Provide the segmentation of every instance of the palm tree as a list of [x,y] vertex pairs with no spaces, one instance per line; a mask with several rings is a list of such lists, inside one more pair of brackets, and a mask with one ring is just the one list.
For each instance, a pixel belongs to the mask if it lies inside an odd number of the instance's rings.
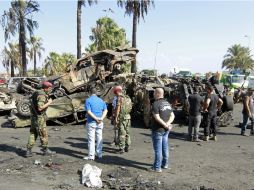
[[69,53],[64,53],[61,55],[55,52],[50,52],[46,59],[45,60],[45,67],[46,75],[53,75],[62,74],[67,71],[66,70],[67,66],[76,61],[75,56]]
[[33,58],[34,64],[34,76],[36,75],[37,61],[37,55],[39,59],[41,59],[42,53],[42,51],[46,51],[45,50],[42,46],[42,39],[41,37],[33,36],[32,36],[28,42],[30,45],[31,46],[29,50],[30,57],[31,61]]
[[92,52],[99,51],[107,49],[115,49],[116,47],[129,45],[128,44],[130,43],[126,40],[126,34],[124,29],[119,27],[116,22],[112,19],[108,17],[102,17],[96,21],[96,26],[92,28],[92,34],[90,37],[91,41],[93,41],[86,50],[87,51],[91,53]]
[[88,4],[90,6],[95,3],[96,4],[97,4],[97,0],[78,0],[77,5],[77,59],[81,58],[81,18],[82,10],[82,6],[86,6]]
[[8,47],[4,47],[4,50],[2,52],[2,56],[3,58],[2,63],[5,68],[6,68],[8,73],[10,67],[11,73],[11,77],[14,77],[15,73],[14,72],[15,68],[18,68],[20,72],[21,68],[21,57],[19,51],[19,45],[17,44],[12,43],[8,43]]
[[222,63],[222,68],[225,68],[231,70],[235,70],[239,69],[244,71],[244,72],[248,69],[249,69],[253,70],[254,66],[254,62],[250,53],[250,49],[242,46],[240,44],[236,44],[228,48],[227,53],[224,57],[224,59]]
[[45,67],[46,75],[52,75],[56,74],[58,69],[57,66],[59,64],[60,60],[60,55],[54,52],[50,52],[46,59],[45,60]]
[[[137,46],[136,42],[137,30],[137,25],[139,22],[141,17],[142,17],[144,21],[144,18],[148,11],[149,7],[153,6],[154,8],[154,0],[118,0],[117,2],[120,7],[125,8],[125,13],[130,16],[132,15],[133,17],[132,37],[132,47],[136,48]],[[136,62],[132,63],[131,72],[136,73],[137,69]]]
[[11,7],[8,11],[4,11],[4,13],[2,17],[2,24],[5,34],[5,41],[10,38],[11,34],[13,37],[18,31],[19,35],[19,49],[22,59],[22,72],[23,76],[27,76],[27,69],[26,48],[26,32],[28,31],[31,37],[35,28],[38,28],[38,24],[33,18],[33,13],[35,13],[39,11],[39,3],[33,0],[13,0],[11,3]]

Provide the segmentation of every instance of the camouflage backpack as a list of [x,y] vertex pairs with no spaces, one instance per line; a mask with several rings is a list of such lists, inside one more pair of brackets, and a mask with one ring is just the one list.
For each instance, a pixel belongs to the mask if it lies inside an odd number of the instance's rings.
[[124,116],[125,116],[131,113],[132,107],[132,102],[129,96],[125,95],[123,95],[122,98],[123,102],[122,103],[121,115]]

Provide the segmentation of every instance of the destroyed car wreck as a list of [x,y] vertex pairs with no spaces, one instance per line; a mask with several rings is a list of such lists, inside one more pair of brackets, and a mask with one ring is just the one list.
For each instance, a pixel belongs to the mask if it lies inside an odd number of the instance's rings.
[[[209,82],[190,78],[170,78],[165,75],[161,76],[151,76],[131,73],[125,70],[126,66],[135,60],[138,50],[133,48],[128,49],[105,50],[90,54],[67,66],[66,73],[45,79],[53,83],[53,89],[50,96],[53,100],[46,113],[48,121],[52,121],[61,125],[79,123],[85,121],[86,117],[86,112],[84,106],[84,101],[89,95],[89,90],[94,87],[97,88],[98,94],[109,106],[109,114],[114,95],[112,88],[119,84],[123,86],[127,94],[131,97],[133,104],[133,114],[141,118],[145,126],[149,127],[151,115],[151,106],[153,102],[153,92],[156,87],[160,87],[164,89],[165,93],[165,97],[171,104],[176,113],[177,119],[184,121],[188,121],[188,96],[193,93],[193,88],[198,86],[203,97],[206,95],[206,86]],[[15,110],[10,118],[11,123],[16,127],[22,127],[30,125],[30,108],[29,95],[40,88],[40,82],[35,80],[28,79],[21,82],[20,89],[23,93],[24,97],[17,102]],[[222,108],[218,113],[218,122],[220,126],[226,126],[232,120],[233,102],[232,96],[226,93],[223,85],[214,84],[213,86],[217,95],[223,100],[224,104]]]
[[[159,77],[154,77],[152,81],[150,76],[148,80],[144,80],[147,82],[141,82],[135,90],[135,96],[134,101],[135,113],[139,112],[138,113],[141,117],[144,124],[148,129],[151,122],[151,106],[154,101],[153,95],[155,88],[159,87],[163,88],[165,93],[165,97],[171,104],[174,110],[176,117],[176,121],[184,124],[188,124],[188,118],[189,114],[188,112],[189,108],[188,101],[188,96],[194,92],[194,87],[198,87],[200,91],[200,95],[205,98],[206,94],[206,85],[212,85],[208,82],[189,78],[175,78],[166,80],[166,82]],[[226,92],[223,85],[214,84],[213,87],[216,94],[223,100],[223,104],[222,109],[218,111],[218,115],[217,122],[219,127],[228,126],[233,118],[233,95]],[[206,123],[202,122],[201,126],[204,126]]]
[[[84,101],[89,95],[89,90],[93,87],[97,88],[99,95],[109,104],[111,104],[113,99],[113,93],[111,89],[118,84],[126,84],[127,82],[132,80],[133,74],[129,73],[125,73],[124,69],[125,65],[130,64],[134,61],[138,50],[133,48],[127,49],[105,50],[87,55],[67,67],[67,72],[60,76],[53,77],[46,79],[52,82],[54,87],[50,96],[53,100],[46,113],[48,121],[52,121],[61,125],[66,124],[72,124],[81,122],[85,120],[85,114]],[[40,83],[36,80],[23,80],[20,86],[20,90],[24,96],[17,104],[17,109],[10,118],[10,120],[14,127],[22,127],[30,125],[30,102],[29,98],[32,93],[40,88]]]

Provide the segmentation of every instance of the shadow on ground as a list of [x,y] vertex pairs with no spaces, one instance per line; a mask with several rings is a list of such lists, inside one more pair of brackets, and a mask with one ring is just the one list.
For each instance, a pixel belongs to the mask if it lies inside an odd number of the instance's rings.
[[[147,170],[147,168],[152,165],[151,164],[143,163],[139,162],[126,159],[119,156],[117,156],[105,155],[103,158],[98,160],[97,162],[100,163],[108,165],[120,166],[127,167],[132,167],[137,169],[146,170]],[[144,167],[145,166],[147,167]]]
[[0,152],[10,152],[15,153],[19,156],[24,157],[26,153],[26,151],[21,149],[22,148],[19,148],[5,144],[0,144]]

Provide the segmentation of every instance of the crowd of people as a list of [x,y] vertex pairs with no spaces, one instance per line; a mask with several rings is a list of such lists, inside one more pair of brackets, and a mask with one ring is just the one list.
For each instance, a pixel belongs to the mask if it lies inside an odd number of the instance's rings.
[[[217,142],[217,127],[216,123],[217,113],[223,104],[223,101],[215,94],[212,86],[206,86],[207,94],[205,98],[201,97],[199,93],[199,88],[194,88],[194,93],[188,97],[189,107],[189,117],[188,140],[197,142],[213,140]],[[151,136],[153,144],[154,154],[154,162],[152,166],[149,170],[156,172],[162,172],[162,169],[166,169],[170,168],[169,157],[168,136],[173,127],[172,123],[173,123],[175,116],[172,108],[169,102],[164,97],[164,92],[163,88],[156,88],[154,92],[154,101],[151,107]],[[85,100],[85,109],[87,113],[87,119],[86,124],[88,144],[88,156],[84,157],[85,160],[101,159],[103,156],[102,152],[103,144],[103,134],[104,120],[106,117],[108,112],[106,103],[101,98],[97,96],[97,89],[92,87],[90,97]],[[43,154],[46,155],[56,154],[48,149],[48,136],[46,122],[46,110],[53,100],[49,98],[49,93],[52,88],[52,84],[48,82],[43,82],[42,89],[33,93],[31,100],[31,122],[30,133],[27,146],[27,150],[26,157],[32,157],[32,149],[38,136],[41,141]],[[113,109],[111,117],[111,123],[114,127],[114,137],[113,144],[119,147],[117,153],[122,154],[128,152],[131,144],[130,130],[131,124],[131,115],[132,103],[130,97],[124,93],[124,91],[121,86],[116,86],[113,90],[115,96],[112,105]],[[251,121],[251,135],[254,135],[254,89],[250,89],[243,99],[243,124],[241,130],[242,135],[247,136],[246,129],[249,118]],[[204,134],[202,139],[199,130],[202,118],[205,124],[204,127]]]

